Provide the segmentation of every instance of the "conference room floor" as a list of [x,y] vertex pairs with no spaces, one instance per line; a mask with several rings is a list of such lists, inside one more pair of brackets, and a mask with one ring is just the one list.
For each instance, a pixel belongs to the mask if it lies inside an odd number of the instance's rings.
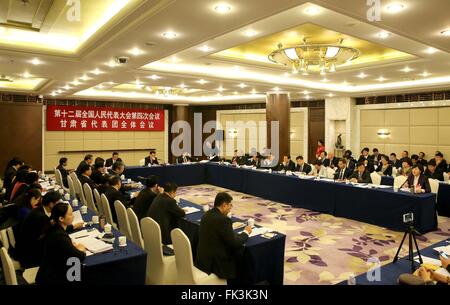
[[[400,243],[403,233],[393,231],[373,225],[298,208],[292,208],[287,205],[233,191],[229,191],[233,198],[233,215],[242,218],[254,218],[256,223],[280,232],[287,236],[286,240],[284,278],[284,284],[335,284],[347,279],[350,273],[357,275],[365,272],[372,266],[365,263],[369,257],[377,257],[383,265],[391,262]],[[182,198],[198,204],[208,204],[212,206],[216,193],[225,189],[210,185],[194,185],[196,186],[179,187],[178,196]],[[450,237],[450,218],[438,217],[439,230],[418,237],[419,249],[446,239]],[[407,248],[403,248],[403,254],[407,256]]]

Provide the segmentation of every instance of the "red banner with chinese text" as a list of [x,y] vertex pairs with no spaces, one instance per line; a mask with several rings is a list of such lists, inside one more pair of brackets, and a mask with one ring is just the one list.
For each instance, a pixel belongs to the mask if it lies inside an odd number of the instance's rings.
[[146,109],[127,109],[99,107],[67,106],[53,106],[47,106],[47,130],[50,131],[164,131],[164,110]]

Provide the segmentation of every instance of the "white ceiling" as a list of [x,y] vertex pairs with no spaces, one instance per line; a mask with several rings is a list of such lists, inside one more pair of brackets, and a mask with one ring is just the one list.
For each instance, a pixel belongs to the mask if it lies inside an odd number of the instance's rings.
[[[380,22],[369,22],[366,17],[368,7],[365,0],[324,0],[320,1],[282,0],[225,0],[232,8],[228,14],[221,15],[214,11],[214,6],[221,1],[201,0],[155,0],[145,1],[125,16],[106,25],[99,35],[89,41],[78,51],[71,55],[25,49],[0,45],[0,74],[20,79],[26,71],[33,77],[46,79],[36,89],[27,92],[46,95],[62,90],[58,97],[110,100],[200,104],[254,102],[264,101],[266,92],[277,90],[289,92],[295,99],[323,99],[330,94],[337,96],[360,96],[424,91],[450,88],[450,38],[439,33],[450,28],[450,1],[434,0],[382,1],[383,7],[392,2],[402,2],[405,6],[404,10],[396,14],[389,14],[383,11]],[[282,31],[306,23],[311,23],[361,39],[386,46],[415,56],[414,60],[364,67],[349,66],[326,76],[327,82],[319,75],[291,75],[289,70],[283,67],[254,64],[244,64],[211,57],[210,54],[237,46],[254,39]],[[113,90],[108,88],[108,81],[117,84],[133,84],[138,80],[144,86],[176,87],[182,84],[198,92],[190,94],[164,97],[158,96],[138,87],[134,90]],[[127,64],[115,67],[105,65],[117,56],[127,56],[131,59]],[[306,15],[303,10],[312,4],[320,6],[321,12],[314,16]],[[393,33],[388,39],[382,40],[375,35],[383,30]],[[165,39],[161,34],[168,31],[177,32],[177,37],[171,40]],[[241,34],[250,28],[258,32],[256,37],[247,37]],[[136,57],[128,52],[134,48],[139,48],[143,53]],[[206,44],[214,49],[207,53],[198,49]],[[37,57],[43,64],[33,65],[29,61]],[[90,72],[97,68],[105,73],[97,75]],[[424,51],[431,47],[438,51],[431,54]],[[356,77],[362,72],[368,76],[363,79]],[[198,79],[204,79],[208,83],[198,84]],[[151,75],[158,75],[160,79],[151,79]],[[411,71],[403,72],[404,67],[409,67]],[[97,88],[98,84],[104,84],[104,89]],[[89,80],[80,80],[84,74]],[[385,78],[382,82],[378,81],[379,76]],[[76,80],[80,82],[76,85],[70,83]],[[246,88],[238,87],[245,82]],[[421,74],[425,72],[430,74],[425,77]],[[66,84],[72,88],[65,89]]]

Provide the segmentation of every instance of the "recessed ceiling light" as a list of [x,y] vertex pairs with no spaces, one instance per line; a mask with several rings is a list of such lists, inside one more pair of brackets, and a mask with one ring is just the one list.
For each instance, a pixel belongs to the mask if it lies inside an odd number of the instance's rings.
[[53,91],[51,94],[52,96],[56,96],[57,94]]
[[324,78],[320,81],[327,83],[325,82],[329,82],[330,81],[326,78]]
[[238,95],[238,92],[236,91],[233,92],[234,95]]
[[207,84],[205,83],[209,83],[203,79],[201,79],[196,82],[202,85]]
[[423,77],[427,77],[431,75],[431,73],[429,73],[425,71],[426,72],[421,73],[420,75]]
[[60,89],[59,88],[56,92],[60,94],[60,93],[64,92]]
[[102,74],[104,72],[102,71],[97,68],[94,70],[90,72],[96,75]]
[[243,89],[244,88],[248,87],[247,86],[246,84],[242,83],[241,82],[238,86]]
[[225,91],[225,90],[222,86],[218,88],[217,91],[221,92]]
[[326,96],[330,97],[334,97],[335,95],[332,93],[330,93]]
[[386,31],[381,31],[383,32],[379,32],[377,35],[378,38],[382,39],[386,39],[390,37],[391,35],[392,34]]
[[243,32],[244,37],[245,36],[250,37],[256,36],[258,33],[257,31],[250,29]]
[[212,48],[207,45],[204,45],[198,49],[203,52],[209,52],[213,50],[213,48]]
[[406,6],[402,3],[396,2],[388,4],[385,8],[386,12],[391,13],[393,14],[398,13],[404,9],[405,7]]
[[350,84],[346,81],[345,81],[341,84],[344,86],[348,86]]
[[318,6],[311,6],[307,7],[304,11],[307,15],[309,15],[313,16],[318,14],[322,11],[321,10]]
[[404,68],[400,71],[407,73],[411,72],[412,71],[414,70],[412,69],[411,68],[407,66],[407,67]]
[[170,31],[162,33],[162,36],[165,38],[170,40],[175,38],[177,37],[177,33]]
[[214,9],[217,13],[222,14],[226,14],[230,12],[231,10],[231,6],[229,4],[225,3],[219,3],[214,6]]
[[115,83],[111,81],[107,83],[110,85],[114,85]]
[[178,86],[179,87],[183,89],[186,88],[186,85],[183,83]]
[[152,79],[152,80],[156,80],[162,78],[157,75],[152,75],[148,77]]
[[73,85],[77,86],[81,84],[78,80],[74,80],[72,83]]
[[282,75],[285,77],[289,77],[291,75],[287,72],[286,72]]
[[382,82],[386,81],[387,79],[383,77],[380,77],[376,79],[377,81]]
[[429,54],[433,54],[437,52],[438,52],[438,50],[432,47],[427,48],[424,52]]
[[140,49],[136,47],[128,51],[131,54],[135,56],[139,56],[139,55],[143,54],[143,51]]
[[31,63],[34,65],[39,65],[43,63],[37,58],[33,58],[35,59],[31,60]]
[[140,80],[138,78],[135,82],[136,86],[140,86],[141,84]]
[[274,86],[273,91],[277,91],[275,92],[280,91],[280,88],[279,87],[275,87]]
[[306,95],[308,95],[312,92],[307,91],[309,90],[304,90],[302,93]]
[[106,63],[106,65],[112,68],[116,67],[117,66],[119,65],[113,60],[110,60],[110,61]]
[[68,85],[67,85],[63,87],[65,88],[63,89],[68,90],[72,88]]
[[97,86],[97,88],[102,89],[103,89],[103,85],[101,84]]
[[312,98],[308,95],[306,95],[305,98],[307,100],[311,99]]
[[257,92],[254,88],[251,92],[251,94],[256,94]]
[[446,36],[450,36],[450,29],[446,29],[448,30],[444,30],[440,32],[441,35]]
[[361,73],[357,75],[357,77],[363,79],[367,77],[368,75],[363,72],[361,72]]
[[86,81],[90,79],[86,74],[84,75],[80,78],[80,79],[84,81]]
[[24,78],[28,78],[31,77],[30,73],[29,72],[25,72],[23,75]]

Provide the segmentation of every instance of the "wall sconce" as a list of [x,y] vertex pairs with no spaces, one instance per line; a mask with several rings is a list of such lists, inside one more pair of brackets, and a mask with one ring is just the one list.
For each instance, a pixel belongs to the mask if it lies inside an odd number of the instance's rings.
[[238,134],[238,130],[236,129],[229,129],[228,132],[229,137],[232,138],[236,138]]
[[385,139],[389,137],[391,133],[390,130],[386,129],[379,129],[377,133],[378,137],[382,139]]
[[294,131],[290,131],[290,139],[292,140],[295,136],[295,132]]

